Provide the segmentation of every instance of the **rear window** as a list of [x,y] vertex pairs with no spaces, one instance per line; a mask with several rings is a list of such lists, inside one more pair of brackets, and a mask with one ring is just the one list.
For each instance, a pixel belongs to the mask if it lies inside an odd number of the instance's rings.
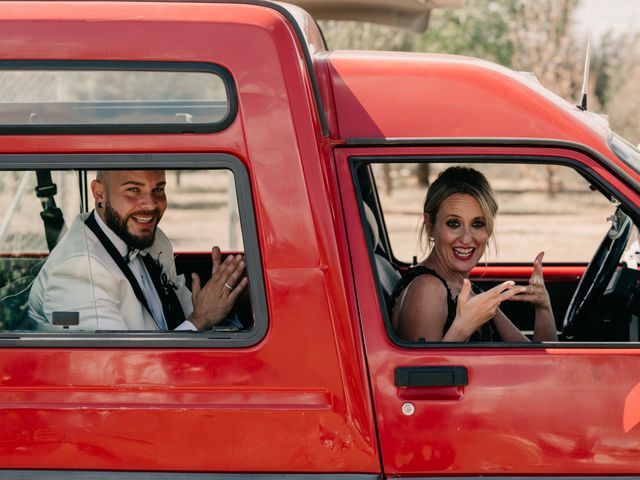
[[210,132],[222,130],[232,122],[236,109],[235,91],[229,73],[220,66],[198,63],[122,62],[0,62],[0,130],[16,133],[49,133],[77,131],[103,133],[137,133]]
[[[20,156],[18,164],[9,156],[1,156],[0,185],[0,331],[3,338],[17,343],[48,341],[76,345],[82,340],[112,345],[115,340],[138,346],[243,347],[257,343],[267,331],[268,314],[248,175],[241,161],[224,154],[134,154],[125,156],[109,155]],[[113,170],[80,169],[76,167],[108,164]],[[163,170],[162,165],[189,165],[187,169]],[[199,304],[202,322],[190,323]],[[55,171],[33,168],[41,164],[57,165]],[[209,292],[204,300],[195,290]],[[215,263],[226,262],[224,269]],[[219,267],[222,273],[212,278]]]

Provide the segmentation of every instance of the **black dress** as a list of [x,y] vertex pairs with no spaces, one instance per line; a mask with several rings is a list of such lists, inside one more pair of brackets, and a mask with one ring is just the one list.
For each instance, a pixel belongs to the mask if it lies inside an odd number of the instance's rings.
[[[448,310],[447,317],[443,331],[443,337],[451,326],[456,316],[457,302],[457,298],[454,299],[448,286],[445,280],[441,277],[433,270],[423,266],[416,266],[407,272],[396,285],[392,294],[392,300],[390,308],[392,310],[397,298],[401,295],[402,291],[416,278],[421,275],[432,275],[439,279],[445,287],[447,292],[447,306]],[[491,320],[481,326],[477,331],[473,333],[469,339],[470,342],[491,342],[500,341],[494,322]],[[480,288],[472,284],[472,291],[477,294],[482,293]]]

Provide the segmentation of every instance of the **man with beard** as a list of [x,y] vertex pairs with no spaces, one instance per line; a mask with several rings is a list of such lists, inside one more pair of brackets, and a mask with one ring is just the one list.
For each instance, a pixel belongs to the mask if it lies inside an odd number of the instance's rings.
[[29,314],[41,330],[56,330],[65,324],[76,330],[205,330],[224,322],[234,322],[227,318],[241,292],[246,288],[248,281],[243,275],[245,264],[243,255],[229,256],[222,263],[220,248],[212,248],[212,278],[202,287],[199,275],[192,273],[192,293],[186,287],[183,275],[177,275],[171,243],[158,226],[167,206],[165,171],[100,171],[91,186],[95,204],[95,211],[77,217],[66,234],[53,250],[34,282],[29,299]]

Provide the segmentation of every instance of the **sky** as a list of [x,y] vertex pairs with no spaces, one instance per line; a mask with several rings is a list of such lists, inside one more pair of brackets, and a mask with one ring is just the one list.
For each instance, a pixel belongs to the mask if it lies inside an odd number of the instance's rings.
[[635,31],[640,33],[640,0],[580,0],[581,4],[576,13],[576,20],[579,31],[585,32],[589,31],[594,39],[598,38],[608,30],[612,30],[616,33],[621,33]]

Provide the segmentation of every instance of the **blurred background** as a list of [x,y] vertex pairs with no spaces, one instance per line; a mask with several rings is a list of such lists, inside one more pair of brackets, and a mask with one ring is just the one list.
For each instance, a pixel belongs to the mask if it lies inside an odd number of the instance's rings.
[[446,53],[466,55],[493,61],[515,70],[533,72],[545,87],[576,105],[580,100],[587,38],[590,33],[592,46],[589,85],[589,110],[608,115],[612,128],[636,146],[640,141],[640,0],[486,0],[378,1],[338,0],[321,2],[312,0],[293,0],[318,18],[333,17],[359,17],[394,24],[393,26],[352,20],[318,20],[331,49],[365,49]]
[[[426,0],[292,0],[318,19],[330,49],[367,49],[461,54],[493,61],[516,70],[533,72],[544,86],[574,104],[580,101],[587,37],[591,36],[591,66],[589,80],[589,110],[606,115],[613,129],[634,144],[640,144],[640,0]],[[569,170],[554,166],[498,168],[476,165],[488,175],[499,198],[498,248],[488,260],[529,262],[543,248],[548,261],[588,261],[606,230],[613,205]],[[207,250],[213,242],[228,250],[243,250],[233,183],[227,172],[174,171],[167,173],[170,208],[161,225],[173,240],[175,250]],[[73,92],[72,100],[156,100],[187,99],[220,103],[223,108],[227,99],[221,80],[210,74],[211,86],[204,90],[202,79],[185,80],[184,75],[144,75],[128,72],[102,72],[98,77],[66,72]],[[394,253],[405,262],[424,254],[418,239],[422,201],[427,188],[444,165],[375,165],[376,176]],[[33,192],[36,177],[26,172],[5,172],[0,177],[0,206],[5,213],[0,220],[0,252],[46,251],[41,222],[37,218],[40,206]],[[69,91],[61,89],[62,82],[53,82],[50,72],[5,72],[0,75],[0,102],[4,102],[4,116],[11,102],[40,102],[68,100]],[[76,173],[69,172],[57,182],[68,223],[78,211]],[[209,220],[203,229],[203,214]]]
[[[364,49],[459,54],[489,60],[519,71],[532,72],[544,86],[573,104],[578,104],[581,96],[587,41],[591,39],[591,64],[588,84],[589,110],[606,116],[612,128],[636,146],[640,141],[640,0],[388,0],[293,0],[318,18],[330,50]],[[496,190],[500,208],[497,224],[498,249],[489,254],[488,261],[530,262],[538,251],[546,250],[545,261],[588,262],[608,227],[607,218],[613,210],[612,202],[595,192],[571,170],[555,166],[516,166],[510,168],[473,165],[485,172]],[[422,203],[428,185],[446,165],[396,165],[374,165],[381,201],[395,256],[405,262],[415,255],[419,260],[425,253],[418,239]]]

